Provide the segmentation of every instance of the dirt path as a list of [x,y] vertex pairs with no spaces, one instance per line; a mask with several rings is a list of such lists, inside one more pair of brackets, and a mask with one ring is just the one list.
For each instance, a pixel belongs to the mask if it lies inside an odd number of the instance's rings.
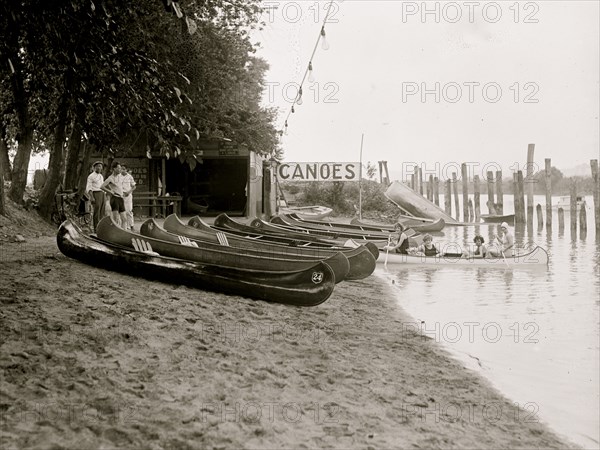
[[96,269],[69,259],[60,254],[52,237],[0,245],[0,406],[0,448],[48,447],[91,448],[308,448],[565,448],[566,444],[523,411],[519,411],[478,376],[466,370],[429,339],[406,330],[410,321],[395,304],[392,293],[374,276],[361,282],[342,282],[324,305],[307,309],[258,302],[144,280]]

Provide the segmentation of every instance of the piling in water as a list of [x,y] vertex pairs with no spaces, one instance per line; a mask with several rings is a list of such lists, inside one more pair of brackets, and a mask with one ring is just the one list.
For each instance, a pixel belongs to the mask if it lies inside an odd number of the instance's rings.
[[495,179],[496,187],[496,195],[497,199],[496,204],[496,208],[497,214],[502,215],[503,213],[503,196],[502,175],[502,171],[500,171],[502,170],[496,171],[496,181]]
[[474,204],[475,222],[479,222],[480,220],[480,182],[479,177],[478,175],[474,175]]
[[528,146],[527,159],[526,176],[524,188],[526,189],[527,203],[527,221],[528,225],[533,226],[533,213],[534,209],[533,198],[533,190],[535,181],[534,176],[534,154],[535,144],[529,144]]
[[570,188],[570,226],[572,231],[577,229],[577,189],[576,182],[572,181]]
[[515,205],[519,205],[515,207],[515,222],[520,224],[524,224],[526,220],[525,213],[524,187],[523,173],[522,171],[517,171],[517,192],[515,198]]
[[594,214],[596,234],[597,237],[600,236],[600,179],[598,167],[598,159],[594,159],[590,161],[592,175],[593,185]]
[[497,214],[496,213],[495,205],[494,200],[494,184],[493,186],[494,179],[493,172],[488,170],[487,175],[488,200],[487,204],[488,208],[488,214],[493,215]]
[[467,222],[472,222],[475,220],[474,217],[474,208],[472,199],[469,199],[468,202],[468,220],[464,220]]
[[466,163],[462,163],[461,166],[462,189],[463,203],[463,222],[469,222],[469,218],[468,195],[468,176],[467,167]]
[[452,212],[451,203],[451,180],[447,178],[445,185],[445,202],[444,200],[445,207],[445,211],[450,217]]
[[543,227],[543,223],[542,208],[541,204],[537,204],[536,209],[537,220],[538,230],[542,229]]
[[564,230],[564,211],[562,207],[559,207],[558,210],[559,231],[559,233],[562,233]]
[[460,220],[459,199],[458,194],[457,176],[456,172],[453,172],[452,175],[453,193],[454,197],[455,209],[455,217],[457,221],[461,221]]
[[587,218],[586,207],[585,203],[583,203],[580,208],[579,218],[580,224],[580,233],[583,234],[587,232]]
[[419,191],[421,195],[422,197],[424,192],[423,187],[423,179],[422,168],[419,168],[418,171],[418,175]]
[[552,197],[551,174],[551,159],[546,157],[545,162],[545,185],[546,207],[546,225],[548,229],[552,228]]
[[434,197],[434,202],[436,206],[439,206],[439,179],[438,177],[434,177],[433,191]]

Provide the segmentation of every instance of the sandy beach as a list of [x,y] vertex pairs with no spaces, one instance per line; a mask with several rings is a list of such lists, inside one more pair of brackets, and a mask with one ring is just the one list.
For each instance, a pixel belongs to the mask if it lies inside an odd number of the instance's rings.
[[464,368],[430,339],[415,333],[413,321],[396,305],[390,286],[375,275],[361,282],[342,282],[327,302],[315,308],[297,308],[194,290],[181,286],[157,283],[96,269],[66,258],[58,250],[53,236],[31,237],[24,243],[1,244],[0,330],[0,403],[2,448],[513,448],[564,448],[570,446],[525,411],[519,410],[478,375]]

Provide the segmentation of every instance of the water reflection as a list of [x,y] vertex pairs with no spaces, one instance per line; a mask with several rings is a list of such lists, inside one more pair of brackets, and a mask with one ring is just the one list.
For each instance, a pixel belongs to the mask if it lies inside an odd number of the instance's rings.
[[[515,244],[524,247],[540,245],[548,251],[550,258],[549,265],[538,270],[514,268],[509,270],[497,265],[476,268],[455,266],[395,268],[386,275],[398,288],[398,301],[413,317],[439,324],[473,322],[481,324],[494,323],[503,331],[503,338],[493,344],[480,337],[473,342],[440,342],[471,368],[472,355],[480,359],[485,369],[481,372],[510,398],[519,403],[533,402],[539,406],[538,417],[585,448],[597,446],[600,439],[599,403],[600,327],[598,321],[600,306],[600,239],[596,236],[592,214],[589,214],[587,234],[574,232],[574,240],[557,226],[547,227],[544,234],[539,228],[515,227]],[[440,244],[454,242],[462,246],[471,242],[475,234],[484,235],[487,244],[498,232],[498,224],[481,224],[469,227],[446,227]],[[505,212],[509,213],[512,205],[505,203]]]

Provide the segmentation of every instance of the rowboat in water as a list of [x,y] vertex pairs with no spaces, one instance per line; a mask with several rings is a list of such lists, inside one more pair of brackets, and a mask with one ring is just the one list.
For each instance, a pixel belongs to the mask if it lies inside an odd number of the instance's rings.
[[85,235],[74,224],[67,220],[60,227],[57,234],[57,246],[64,255],[90,265],[156,281],[162,281],[230,295],[237,295],[249,298],[298,306],[315,306],[327,300],[333,292],[335,281],[333,271],[326,263],[317,262],[305,269],[285,272],[276,272],[260,270],[243,270],[226,268],[137,252],[117,245],[113,245]]
[[[277,252],[272,249],[255,249],[234,247],[229,244],[218,244],[196,239],[192,239],[188,238],[189,245],[193,245],[205,250],[214,250],[231,252],[239,257],[256,256],[266,258],[272,260],[273,265],[278,265],[280,261],[284,263],[289,259],[294,259],[314,262],[317,261],[322,261],[328,264],[334,272],[336,283],[343,281],[348,274],[350,268],[350,264],[346,256],[339,252],[333,254],[324,258],[302,255],[291,256],[282,252]],[[153,219],[149,219],[140,226],[140,234],[144,236],[177,244],[183,243],[179,235],[169,232],[164,229]]]
[[332,208],[321,206],[316,206],[294,207],[287,206],[287,207],[279,207],[279,213],[284,214],[294,214],[298,215],[301,219],[317,220],[322,219],[328,216],[333,212]]
[[480,215],[481,219],[485,222],[492,223],[499,223],[506,222],[509,224],[514,224],[515,216],[515,214],[499,215],[491,215],[487,214],[489,215]]
[[348,260],[350,267],[345,280],[356,280],[365,278],[371,275],[375,269],[376,265],[375,257],[369,249],[363,245],[356,247],[344,247],[307,242],[303,244],[290,239],[276,241],[258,240],[253,236],[239,235],[214,229],[197,217],[190,219],[190,225],[186,225],[173,213],[164,220],[164,228],[172,233],[194,239],[225,245],[230,245],[240,248],[256,249],[278,253],[282,253],[292,258],[301,255],[314,257],[322,259],[332,256],[339,252],[343,253]]
[[391,265],[402,265],[406,264],[432,266],[436,267],[441,266],[485,267],[508,268],[539,268],[547,266],[549,260],[548,253],[542,247],[536,246],[535,248],[527,252],[504,258],[485,258],[465,257],[454,254],[450,254],[433,256],[407,255],[395,253],[390,253],[386,255],[382,251],[382,256],[379,260],[382,264]]

